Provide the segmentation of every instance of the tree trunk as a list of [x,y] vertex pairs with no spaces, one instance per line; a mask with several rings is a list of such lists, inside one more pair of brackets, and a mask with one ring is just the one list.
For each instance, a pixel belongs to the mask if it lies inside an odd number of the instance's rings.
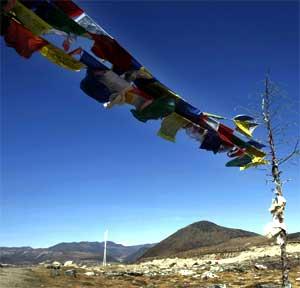
[[[270,114],[270,86],[268,77],[266,77],[265,84],[265,92],[263,96],[263,115],[266,126],[268,133],[268,141],[271,154],[272,175],[273,181],[275,185],[275,191],[276,197],[283,196],[282,188],[282,184],[280,175],[281,173],[279,169],[278,162],[273,134],[272,120]],[[286,250],[287,240],[286,230],[282,228],[280,232],[277,236],[280,241],[282,273],[282,288],[290,288],[291,286],[289,279],[289,268],[287,254]],[[283,224],[284,222],[284,215],[285,203],[276,213],[272,213],[278,221]]]
[[281,231],[282,235],[281,235],[284,240],[282,245],[280,246],[281,250],[281,254],[282,272],[282,287],[285,288],[290,288],[291,286],[291,284],[289,282],[289,277],[288,272],[289,274],[289,268],[287,255],[286,248],[287,240],[287,236],[285,231]]

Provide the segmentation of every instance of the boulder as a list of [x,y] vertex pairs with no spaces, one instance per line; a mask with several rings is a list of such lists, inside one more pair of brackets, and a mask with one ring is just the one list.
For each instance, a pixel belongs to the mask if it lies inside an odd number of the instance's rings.
[[85,272],[84,275],[89,276],[95,276],[95,273],[92,271],[87,271],[89,272]]
[[55,260],[52,264],[52,267],[55,269],[60,269],[62,265],[60,262],[56,261]]
[[66,267],[75,268],[79,268],[77,264],[70,260],[68,261],[66,261],[63,266]]

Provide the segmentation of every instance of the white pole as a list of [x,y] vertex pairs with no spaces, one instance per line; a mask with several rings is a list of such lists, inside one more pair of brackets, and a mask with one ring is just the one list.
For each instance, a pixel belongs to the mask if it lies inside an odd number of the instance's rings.
[[104,233],[104,247],[103,262],[103,266],[106,266],[106,262],[107,246],[108,231],[107,229]]

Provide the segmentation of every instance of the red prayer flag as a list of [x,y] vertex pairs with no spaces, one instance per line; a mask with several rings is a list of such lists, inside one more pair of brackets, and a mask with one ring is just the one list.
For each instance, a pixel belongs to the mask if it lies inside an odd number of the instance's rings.
[[58,7],[66,14],[70,17],[72,18],[77,17],[84,13],[85,12],[72,1],[70,0],[53,0],[53,1],[57,7]]
[[218,133],[221,139],[224,143],[225,144],[230,147],[232,147],[235,145],[232,142],[232,136],[234,132],[234,130],[228,127],[221,123],[219,124]]
[[20,24],[13,20],[12,20],[9,25],[4,36],[4,38],[8,47],[12,47],[16,50],[18,54],[26,58],[30,58],[33,53],[48,44],[48,42],[40,37],[36,36],[30,31],[24,27]]
[[92,36],[95,42],[92,48],[92,52],[99,57],[110,62],[112,65],[113,63],[114,68],[118,70],[124,71],[124,72],[129,70],[131,66],[131,60],[132,58],[130,54],[123,48],[118,44],[116,40],[113,39],[106,35],[101,35],[93,34],[91,33]]

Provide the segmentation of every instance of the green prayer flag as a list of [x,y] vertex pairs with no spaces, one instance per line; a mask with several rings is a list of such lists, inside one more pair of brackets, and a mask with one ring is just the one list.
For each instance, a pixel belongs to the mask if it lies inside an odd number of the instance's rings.
[[242,167],[250,163],[251,163],[252,159],[253,158],[248,155],[243,155],[245,156],[238,157],[226,163],[226,167]]
[[163,98],[165,97],[154,100],[154,101],[149,105],[144,108],[144,109],[139,111],[135,110],[131,110],[132,113],[135,118],[142,122],[147,122],[148,120],[155,119],[159,119],[167,116],[173,112],[175,111],[175,99],[169,98]]
[[35,13],[52,26],[57,29],[65,32],[69,34],[71,33],[77,35],[83,35],[81,34],[87,33],[86,30],[77,23],[61,10],[54,5],[50,3],[46,2],[42,2],[37,8],[35,12]]

